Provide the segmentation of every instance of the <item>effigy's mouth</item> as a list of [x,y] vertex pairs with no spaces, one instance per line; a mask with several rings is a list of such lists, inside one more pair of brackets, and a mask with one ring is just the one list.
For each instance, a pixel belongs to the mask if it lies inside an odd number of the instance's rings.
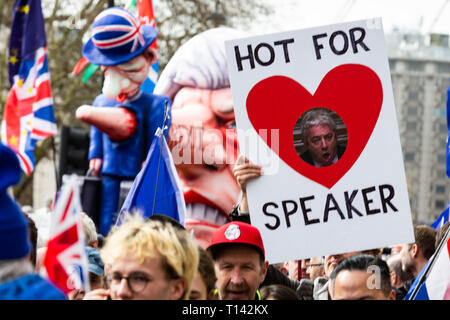
[[215,226],[220,226],[229,222],[226,216],[221,213],[218,209],[203,203],[186,203],[186,222],[194,223],[196,222],[200,224],[210,225]]

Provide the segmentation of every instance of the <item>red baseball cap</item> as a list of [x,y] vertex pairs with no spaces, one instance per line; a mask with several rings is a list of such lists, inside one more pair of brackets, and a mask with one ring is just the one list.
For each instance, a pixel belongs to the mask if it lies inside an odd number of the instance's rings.
[[256,227],[244,222],[234,221],[221,226],[220,228],[216,229],[212,235],[211,241],[207,249],[211,250],[213,246],[224,244],[246,244],[251,245],[255,247],[261,252],[264,259],[265,259],[265,252],[263,242],[259,231]]

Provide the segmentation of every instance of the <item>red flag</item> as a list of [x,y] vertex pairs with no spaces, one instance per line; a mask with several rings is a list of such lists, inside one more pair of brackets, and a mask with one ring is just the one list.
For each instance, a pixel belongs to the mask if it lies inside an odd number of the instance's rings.
[[50,237],[47,246],[47,251],[44,258],[43,267],[48,279],[52,282],[67,294],[73,290],[84,288],[87,293],[89,290],[88,265],[85,249],[84,233],[81,216],[81,208],[78,187],[78,183],[76,177],[72,176],[68,182],[63,187],[57,202],[51,218]]
[[72,74],[76,76],[77,75],[80,73],[89,62],[86,58],[82,57],[77,63],[74,67],[72,71]]
[[[156,23],[153,9],[152,0],[137,0],[138,20],[143,24],[149,24],[154,28],[156,29]],[[150,47],[156,50],[157,50],[157,39],[155,39],[155,40]]]

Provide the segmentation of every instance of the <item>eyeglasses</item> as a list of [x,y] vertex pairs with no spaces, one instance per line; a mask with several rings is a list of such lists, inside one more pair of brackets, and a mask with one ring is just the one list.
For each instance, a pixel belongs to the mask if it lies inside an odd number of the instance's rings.
[[307,264],[307,267],[318,267],[323,266],[323,263],[318,263],[314,264]]
[[107,280],[109,286],[114,285],[120,285],[122,279],[126,279],[127,284],[129,289],[134,293],[138,293],[143,291],[146,287],[148,283],[150,280],[147,276],[141,273],[137,272],[133,273],[130,273],[127,277],[123,276],[119,273],[113,273],[112,275],[108,275]]

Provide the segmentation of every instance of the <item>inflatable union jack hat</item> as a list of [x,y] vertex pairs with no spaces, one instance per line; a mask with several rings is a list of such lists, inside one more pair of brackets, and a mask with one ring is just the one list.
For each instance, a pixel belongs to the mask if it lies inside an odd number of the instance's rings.
[[141,25],[134,15],[122,8],[116,7],[111,7],[101,12],[95,19],[91,29],[91,37],[84,46],[82,52],[83,56],[91,63],[106,66],[110,66],[125,63],[144,52],[153,42],[156,39],[157,33],[155,29],[149,25]]
[[236,221],[223,225],[214,231],[212,235],[211,241],[207,249],[212,252],[214,257],[213,252],[217,245],[236,244],[243,244],[250,245],[254,247],[261,253],[263,258],[265,258],[265,251],[262,238],[258,229],[255,227],[247,223]]

